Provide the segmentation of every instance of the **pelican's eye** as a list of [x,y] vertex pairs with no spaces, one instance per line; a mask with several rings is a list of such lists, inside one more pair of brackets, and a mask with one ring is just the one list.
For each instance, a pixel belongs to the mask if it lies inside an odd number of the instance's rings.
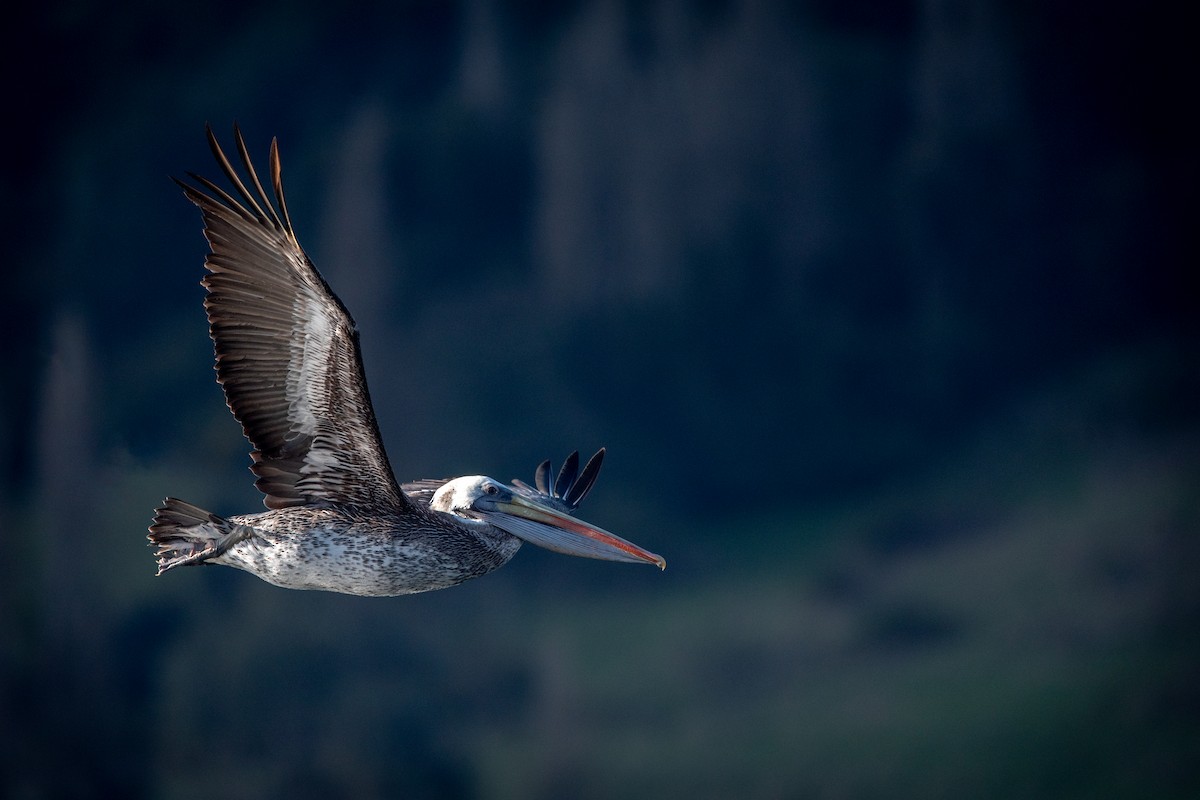
[[484,492],[489,495],[496,495],[499,491],[498,487],[494,484],[486,484],[484,488]]

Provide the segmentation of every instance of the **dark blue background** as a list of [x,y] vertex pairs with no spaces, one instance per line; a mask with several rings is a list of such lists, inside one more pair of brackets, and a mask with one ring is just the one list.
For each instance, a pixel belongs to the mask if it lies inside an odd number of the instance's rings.
[[[721,797],[1192,796],[1200,786],[1198,422],[1195,211],[1194,43],[1167,7],[1021,3],[515,2],[334,4],[44,5],[11,19],[3,184],[5,378],[0,385],[0,738],[0,794],[16,796],[668,796]],[[244,443],[213,381],[199,286],[205,249],[198,216],[167,176],[215,173],[202,133],[208,121],[226,142],[236,120],[259,160],[277,135],[297,235],[359,321],[369,382],[398,479],[477,473],[529,479],[538,460],[608,446],[606,469],[582,516],[667,556],[666,573],[524,550],[504,571],[448,592],[384,601],[282,591],[230,570],[186,570],[156,580],[142,533],[162,495],[177,495],[223,514],[258,510]]]

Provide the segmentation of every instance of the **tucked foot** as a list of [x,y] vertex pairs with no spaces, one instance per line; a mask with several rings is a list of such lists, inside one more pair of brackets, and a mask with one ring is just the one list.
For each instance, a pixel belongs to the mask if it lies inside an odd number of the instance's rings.
[[237,543],[250,537],[254,533],[252,528],[234,523],[200,508],[174,498],[167,498],[157,510],[147,538],[157,547],[158,576],[176,567],[203,563],[221,555]]

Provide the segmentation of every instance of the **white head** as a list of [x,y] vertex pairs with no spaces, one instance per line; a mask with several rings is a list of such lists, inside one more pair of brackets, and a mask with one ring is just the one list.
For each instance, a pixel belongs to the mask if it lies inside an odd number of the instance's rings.
[[485,476],[476,475],[460,477],[449,481],[436,491],[430,502],[430,509],[453,515],[467,521],[482,522],[475,503],[482,497],[502,497],[510,492],[496,480]]

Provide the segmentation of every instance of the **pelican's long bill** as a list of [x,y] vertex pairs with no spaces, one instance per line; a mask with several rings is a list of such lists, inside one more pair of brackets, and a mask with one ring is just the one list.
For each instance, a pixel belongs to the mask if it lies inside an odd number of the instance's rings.
[[568,555],[614,561],[654,564],[665,570],[665,559],[603,529],[529,499],[513,494],[502,498],[483,498],[476,502],[476,512],[489,523],[525,541],[547,549]]

